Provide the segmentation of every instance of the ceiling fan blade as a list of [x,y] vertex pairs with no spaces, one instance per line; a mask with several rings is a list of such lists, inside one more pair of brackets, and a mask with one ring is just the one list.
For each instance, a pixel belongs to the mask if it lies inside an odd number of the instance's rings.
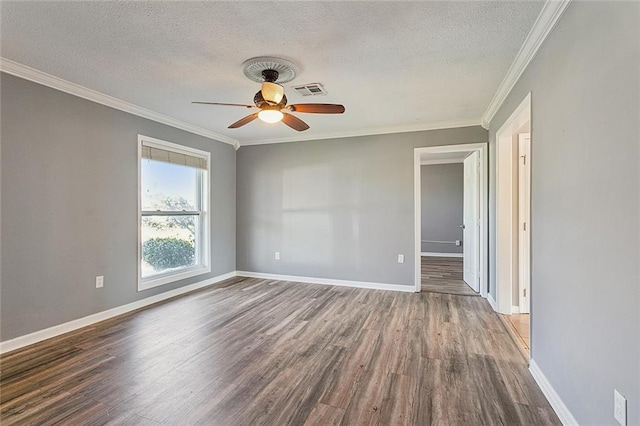
[[247,105],[243,104],[227,103],[206,102],[205,102],[192,102],[192,104],[198,104],[211,105],[230,106],[235,106],[249,108],[258,108],[255,106]]
[[291,111],[303,113],[311,113],[334,114],[340,114],[345,112],[345,106],[338,104],[309,103],[302,104],[294,104],[287,107]]
[[299,131],[304,131],[308,129],[309,129],[309,127],[305,122],[294,116],[290,114],[284,113],[283,112],[284,115],[282,119],[282,122],[293,129]]
[[232,129],[234,128],[238,128],[245,125],[258,118],[258,113],[254,113],[247,116],[228,126],[228,128]]

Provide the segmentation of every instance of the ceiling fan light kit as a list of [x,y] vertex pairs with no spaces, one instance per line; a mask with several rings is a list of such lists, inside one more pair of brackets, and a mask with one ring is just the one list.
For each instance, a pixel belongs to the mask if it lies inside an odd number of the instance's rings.
[[284,115],[282,112],[276,109],[262,109],[258,114],[258,118],[263,121],[267,123],[275,123],[280,121],[283,119]]
[[241,127],[253,121],[257,118],[268,123],[275,123],[281,121],[289,127],[297,131],[305,131],[310,127],[303,121],[288,112],[330,114],[342,114],[345,110],[344,105],[313,103],[287,105],[287,98],[284,93],[284,88],[280,83],[290,82],[298,73],[298,67],[291,62],[280,58],[268,57],[256,57],[243,62],[243,72],[246,77],[253,81],[261,83],[261,90],[256,93],[253,99],[255,106],[250,105],[210,102],[192,102],[198,104],[233,106],[260,109],[260,111],[249,115],[232,124],[228,128],[232,129]]

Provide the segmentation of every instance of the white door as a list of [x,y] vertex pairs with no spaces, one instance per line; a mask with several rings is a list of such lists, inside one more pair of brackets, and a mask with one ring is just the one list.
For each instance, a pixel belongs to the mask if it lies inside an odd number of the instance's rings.
[[519,307],[520,313],[530,313],[530,302],[529,298],[530,286],[530,197],[530,133],[518,134],[519,149],[518,178],[518,186],[519,242]]
[[478,152],[474,152],[464,160],[464,184],[463,217],[464,222],[463,227],[463,279],[474,291],[479,292],[479,192],[479,156]]

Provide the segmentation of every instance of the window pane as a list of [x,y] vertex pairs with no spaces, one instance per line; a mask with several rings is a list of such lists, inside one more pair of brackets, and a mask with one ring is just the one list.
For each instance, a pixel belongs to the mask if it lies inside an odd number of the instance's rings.
[[151,160],[143,159],[141,163],[142,211],[153,211],[157,210],[168,211],[196,211],[200,210],[198,199],[200,170],[192,167]]
[[142,252],[141,269],[143,278],[158,274],[190,267],[198,264],[196,253],[196,238],[198,231],[199,216],[195,215],[182,216],[143,216],[142,221]]

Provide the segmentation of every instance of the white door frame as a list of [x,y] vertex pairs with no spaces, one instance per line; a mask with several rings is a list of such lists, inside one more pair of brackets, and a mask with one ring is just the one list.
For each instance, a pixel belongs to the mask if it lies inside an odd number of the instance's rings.
[[414,231],[415,287],[416,292],[421,292],[421,155],[426,154],[434,154],[477,151],[479,155],[480,167],[480,222],[479,249],[480,272],[479,277],[480,295],[486,298],[488,291],[488,154],[487,143],[471,143],[469,144],[448,145],[442,146],[414,148]]
[[531,93],[529,93],[500,128],[496,134],[496,307],[496,311],[503,314],[511,314],[514,310],[512,302],[513,298],[512,286],[518,281],[519,265],[517,261],[518,247],[518,193],[517,179],[513,178],[518,174],[518,145],[513,136],[528,120],[531,124]]

